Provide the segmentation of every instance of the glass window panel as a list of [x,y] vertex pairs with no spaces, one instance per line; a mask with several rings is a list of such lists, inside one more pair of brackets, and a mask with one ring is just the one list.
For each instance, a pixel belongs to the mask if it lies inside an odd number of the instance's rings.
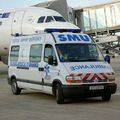
[[115,7],[115,15],[116,21],[116,25],[120,25],[120,5],[115,4],[117,5],[113,6]]
[[32,45],[30,49],[30,62],[40,62],[41,61],[42,51],[42,45],[38,44],[34,45]]
[[112,19],[110,6],[105,8],[106,14],[107,27],[112,27]]
[[100,28],[105,28],[106,27],[105,14],[104,8],[98,8],[100,9],[96,9],[97,21],[97,27]]
[[62,22],[66,22],[64,18],[60,16],[53,16],[56,21]]
[[45,16],[43,16],[38,19],[38,23],[43,23],[45,18]]
[[90,30],[90,26],[89,15],[88,10],[86,10],[83,12],[83,16],[84,26],[85,31]]
[[47,17],[45,22],[50,22],[54,21],[54,20],[52,16],[49,16]]
[[91,24],[91,29],[97,29],[96,19],[96,15],[95,10],[90,10],[90,18],[91,22],[90,20]]
[[13,61],[18,61],[19,53],[19,46],[13,46],[11,47],[10,60]]
[[53,56],[53,59],[56,60],[56,57],[54,49],[52,45],[48,44],[46,44],[45,47],[44,60],[44,61],[48,63],[48,60],[49,56]]
[[85,61],[83,62],[87,61],[85,62],[92,61],[102,61],[104,60],[102,55],[98,48],[95,44],[56,44],[56,47],[60,61],[63,62],[78,62]]
[[116,25],[115,12],[115,8],[113,4],[111,7],[111,9],[112,21],[112,26],[115,26]]

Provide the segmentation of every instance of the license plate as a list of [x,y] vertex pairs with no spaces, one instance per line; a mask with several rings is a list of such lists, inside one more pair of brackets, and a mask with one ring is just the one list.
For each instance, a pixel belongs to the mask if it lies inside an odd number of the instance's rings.
[[104,86],[91,86],[90,85],[89,90],[103,90],[104,88]]

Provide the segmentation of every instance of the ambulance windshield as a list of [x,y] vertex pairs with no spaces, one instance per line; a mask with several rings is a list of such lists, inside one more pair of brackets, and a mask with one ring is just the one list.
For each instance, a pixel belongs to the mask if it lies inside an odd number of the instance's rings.
[[63,62],[89,62],[100,61],[104,61],[104,59],[101,53],[96,44],[56,44],[56,47],[60,61]]

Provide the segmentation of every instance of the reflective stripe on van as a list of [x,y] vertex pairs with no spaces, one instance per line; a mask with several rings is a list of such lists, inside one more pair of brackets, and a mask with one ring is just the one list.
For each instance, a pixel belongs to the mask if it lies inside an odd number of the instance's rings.
[[114,81],[115,80],[115,76],[114,73],[83,73],[85,74],[80,73],[78,74],[70,74],[70,76],[77,76],[81,77],[82,82],[85,83],[99,82],[100,82]]

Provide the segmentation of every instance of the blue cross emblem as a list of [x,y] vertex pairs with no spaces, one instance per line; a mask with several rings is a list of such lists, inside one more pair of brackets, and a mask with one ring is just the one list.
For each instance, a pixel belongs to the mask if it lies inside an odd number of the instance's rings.
[[44,72],[46,73],[46,77],[47,76],[49,72],[49,67],[47,63],[45,67],[44,68]]

